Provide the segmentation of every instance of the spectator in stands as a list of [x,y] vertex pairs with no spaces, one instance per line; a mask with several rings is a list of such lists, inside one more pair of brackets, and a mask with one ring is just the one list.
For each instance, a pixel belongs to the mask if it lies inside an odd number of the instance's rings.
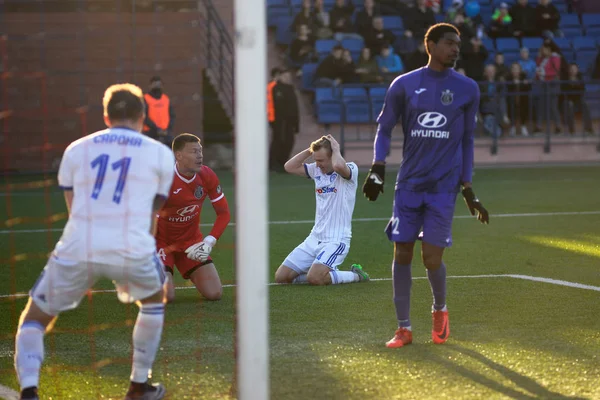
[[519,63],[523,72],[525,73],[529,81],[535,79],[537,66],[536,62],[530,59],[530,55],[528,47],[523,47],[520,51],[520,56]]
[[461,55],[462,60],[461,64],[464,68],[467,76],[476,81],[481,81],[483,78],[484,66],[489,54],[487,49],[483,45],[482,40],[478,38],[472,38],[470,41],[464,44]]
[[459,29],[461,40],[466,41],[470,40],[471,38],[475,37],[476,33],[474,29],[470,25],[466,23],[465,18],[463,14],[457,13],[454,18],[453,24]]
[[357,31],[363,38],[367,37],[373,26],[373,18],[379,15],[379,13],[375,4],[375,0],[364,0],[363,9],[357,13],[356,18],[356,27]]
[[463,0],[453,0],[452,5],[448,10],[446,14],[446,21],[452,23],[455,19],[456,15],[461,14],[464,18],[464,23],[474,32],[474,36],[481,38],[484,36],[485,26],[484,28],[483,20],[480,13],[473,17],[468,17],[465,12],[464,7]]
[[304,25],[308,26],[310,33],[314,36],[317,26],[317,20],[315,15],[312,9],[311,0],[302,0],[302,6],[301,11],[296,15],[291,25],[291,29],[295,32],[298,32],[300,28],[300,25]]
[[144,134],[161,142],[170,147],[173,137],[173,128],[175,120],[175,115],[173,106],[168,96],[163,93],[163,82],[159,76],[153,76],[150,81],[150,89],[148,93],[144,94],[145,106]]
[[505,81],[509,75],[510,69],[506,66],[505,62],[505,58],[503,53],[499,52],[495,54],[494,59],[494,65],[496,68],[496,79],[499,81]]
[[566,120],[569,131],[571,134],[575,133],[575,111],[581,111],[583,119],[584,129],[585,133],[590,134],[594,134],[592,126],[592,122],[589,108],[584,98],[585,90],[585,85],[582,74],[579,71],[578,65],[572,62],[569,66],[569,73],[568,80],[562,84],[562,90],[566,97]]
[[[278,82],[281,73],[281,69],[277,67],[271,68],[271,79],[267,85],[267,115],[269,124],[272,130],[273,128],[273,124],[275,120],[275,112],[273,96],[273,88]],[[271,166],[272,161],[271,159],[270,164]]]
[[382,15],[405,15],[408,10],[414,6],[414,0],[378,0],[377,3],[379,7],[380,11]]
[[491,38],[508,37],[512,36],[512,17],[510,16],[507,3],[502,2],[496,10],[492,16],[491,24],[489,30],[489,35]]
[[354,38],[361,39],[362,37],[356,32],[352,21],[352,17],[354,10],[354,6],[350,0],[336,0],[336,1],[330,13],[330,26],[334,33],[334,38],[339,41],[348,38]]
[[535,26],[536,22],[536,14],[534,9],[528,2],[528,0],[518,0],[510,9],[509,13],[512,18],[513,36],[519,39],[523,37],[536,36],[537,34]]
[[357,65],[356,73],[358,74],[359,80],[362,83],[379,83],[383,82],[383,77],[380,70],[376,60],[371,56],[371,52],[368,47],[364,47],[361,52]]
[[563,33],[559,30],[560,14],[558,10],[551,2],[551,0],[538,0],[538,4],[535,10],[536,20],[535,26],[538,32],[538,34],[547,37],[562,37]]
[[338,44],[332,48],[331,53],[320,63],[315,72],[315,86],[337,86],[342,83],[344,71],[344,62],[342,59],[344,48]]
[[526,73],[523,71],[519,62],[515,62],[511,65],[510,74],[507,79],[506,85],[507,99],[507,113],[511,123],[510,136],[515,136],[517,128],[520,125],[520,132],[522,136],[528,136],[529,134],[527,127],[527,123],[529,115],[529,95],[532,87],[530,82],[527,77]]
[[333,31],[330,24],[330,15],[325,9],[324,5],[323,0],[315,0],[314,7],[314,12],[316,24],[315,29],[313,33],[317,39],[329,39],[333,37]]
[[404,67],[400,58],[398,55],[394,53],[392,48],[389,44],[381,49],[381,53],[376,58],[377,63],[382,74],[385,82],[390,82],[403,72]]
[[457,67],[456,72],[464,76],[466,76],[466,72],[464,68],[460,67],[462,68],[458,68]]
[[541,92],[538,99],[537,118],[537,122],[536,131],[540,131],[541,123],[544,116],[548,122],[550,117],[554,118],[555,128],[556,133],[561,133],[560,122],[560,114],[558,108],[558,99],[560,88],[558,82],[560,78],[561,60],[560,55],[553,51],[552,43],[549,41],[545,41],[539,52],[536,62],[537,66],[536,75],[538,80],[543,83]]
[[373,18],[373,22],[372,27],[365,37],[365,45],[370,48],[372,54],[380,54],[383,47],[387,46],[395,41],[395,35],[389,30],[384,28],[383,18],[379,16]]
[[426,0],[416,0],[415,7],[408,11],[404,20],[404,24],[406,28],[405,35],[418,42],[423,40],[425,33],[429,27],[436,23],[434,12],[426,6]]
[[454,20],[455,16],[458,14],[465,14],[463,0],[453,0],[451,4],[451,5],[446,12],[445,18],[447,22],[455,21]]
[[484,129],[492,138],[499,138],[502,133],[501,121],[508,122],[508,118],[506,114],[506,105],[504,99],[503,86],[496,78],[496,67],[492,64],[487,64],[484,70],[484,80],[480,85],[480,110],[483,120]]
[[300,65],[314,61],[318,58],[315,52],[315,40],[309,33],[308,25],[302,24],[298,26],[298,32],[296,37],[289,46],[289,54],[290,58],[295,64]]
[[600,79],[600,53],[598,53],[593,67],[592,68],[592,79]]
[[295,136],[299,131],[299,118],[298,101],[292,81],[291,71],[282,68],[278,81],[274,86],[272,90],[273,96],[274,114],[275,118],[272,124],[272,137],[270,149],[270,170],[278,172],[284,172],[283,166],[290,156],[295,140]]
[[342,83],[354,83],[358,82],[358,76],[356,72],[357,68],[352,57],[351,53],[348,49],[344,49],[342,53],[343,69],[342,74],[341,72],[342,78]]
[[428,54],[426,52],[424,42],[419,42],[417,49],[406,58],[406,72],[409,72],[427,65],[429,58]]

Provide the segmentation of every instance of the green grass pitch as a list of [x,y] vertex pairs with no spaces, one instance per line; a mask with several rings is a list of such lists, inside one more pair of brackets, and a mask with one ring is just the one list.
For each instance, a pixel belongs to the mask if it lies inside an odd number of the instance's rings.
[[[358,262],[378,281],[329,287],[271,286],[270,294],[271,399],[284,399],[600,399],[600,291],[507,277],[453,278],[448,281],[451,338],[444,346],[431,344],[430,290],[419,256],[413,263],[412,317],[415,343],[403,349],[387,350],[384,345],[396,328],[392,301],[391,270],[392,247],[382,231],[391,212],[394,174],[390,167],[384,197],[371,204],[359,193],[355,207],[352,245],[344,267]],[[453,231],[454,243],[445,256],[449,276],[517,274],[573,282],[600,288],[600,166],[572,167],[476,169],[474,189],[492,215],[489,227],[465,216],[468,211],[459,197]],[[128,384],[131,350],[131,331],[138,307],[119,304],[114,293],[96,293],[85,298],[78,309],[60,316],[54,331],[46,337],[46,357],[42,371],[41,392],[43,399],[97,399],[122,398]],[[226,287],[221,302],[202,302],[195,290],[177,290],[175,303],[167,307],[166,327],[154,371],[154,380],[165,383],[171,399],[230,399],[235,371],[235,287]],[[58,239],[64,220],[41,223],[16,217],[45,217],[66,211],[60,191],[14,187],[8,197],[4,179],[0,197],[0,384],[16,390],[17,382],[12,368],[15,326],[26,299],[5,297],[11,292],[27,292],[42,269],[46,255]],[[314,189],[310,180],[284,175],[270,175],[270,221],[290,221],[270,225],[270,281],[281,260],[308,235],[314,215]],[[234,228],[229,228],[212,254],[224,283],[234,284]],[[223,188],[234,210],[233,178],[229,173],[219,173]],[[214,217],[207,203],[203,223],[211,223]],[[111,282],[101,282],[95,289],[111,289]],[[178,277],[177,286],[188,285]]]

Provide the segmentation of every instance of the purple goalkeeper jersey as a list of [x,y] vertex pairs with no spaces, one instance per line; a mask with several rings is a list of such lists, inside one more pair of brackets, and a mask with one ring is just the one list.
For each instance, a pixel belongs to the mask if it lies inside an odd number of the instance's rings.
[[418,192],[458,192],[461,182],[471,182],[474,154],[474,132],[479,101],[479,88],[473,80],[450,69],[443,72],[438,72],[425,67],[400,76],[393,81],[387,92],[383,108],[378,118],[378,127],[374,145],[375,161],[385,161],[390,149],[392,131],[400,119],[404,133],[403,156],[395,188]]

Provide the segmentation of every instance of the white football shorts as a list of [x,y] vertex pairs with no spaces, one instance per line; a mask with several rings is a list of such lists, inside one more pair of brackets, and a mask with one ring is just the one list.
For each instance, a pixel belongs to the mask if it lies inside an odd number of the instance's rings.
[[327,266],[332,270],[337,270],[337,267],[343,263],[350,249],[350,241],[334,242],[321,242],[312,236],[308,236],[305,240],[290,253],[283,262],[283,265],[288,267],[300,274],[306,274],[313,264],[322,264]]
[[161,289],[165,279],[164,266],[158,257],[155,255],[146,262],[126,266],[95,263],[85,263],[64,261],[51,256],[41,274],[29,293],[36,305],[45,313],[53,316],[65,311],[76,308],[85,294],[101,278],[112,280],[115,285],[119,300],[124,303],[130,303],[147,298],[155,294]]

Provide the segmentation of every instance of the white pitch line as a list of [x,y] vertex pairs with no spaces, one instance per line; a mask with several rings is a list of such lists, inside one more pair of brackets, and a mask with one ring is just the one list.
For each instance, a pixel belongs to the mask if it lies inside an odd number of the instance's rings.
[[[447,276],[448,279],[466,279],[489,278],[510,278],[540,282],[569,287],[587,290],[591,290],[600,292],[600,287],[561,280],[552,279],[552,278],[537,277],[525,275],[511,274],[484,274],[482,275],[469,275]],[[20,298],[27,297],[29,293],[17,293],[15,294],[4,294],[0,295],[0,298]],[[109,293],[114,293],[117,291],[113,289],[99,289],[90,291],[94,294]],[[175,290],[186,290],[197,289],[193,286],[180,286],[175,288]],[[373,278],[371,281],[379,282],[380,281],[391,281],[393,278]],[[287,286],[287,284],[269,283],[266,286]],[[230,288],[238,286],[233,284],[224,284],[222,288]],[[427,277],[413,277],[412,280],[422,280],[427,279]]]
[[[600,215],[600,211],[582,211],[580,212],[575,211],[571,212],[551,212],[529,213],[515,213],[493,214],[490,215],[491,219],[498,218],[529,217],[560,216],[567,216],[572,215],[576,216],[581,215]],[[11,230],[0,230],[0,234],[21,233],[33,233],[56,232],[62,232],[64,228],[53,228],[49,229],[46,228],[42,229],[33,229]],[[269,221],[269,225],[305,224],[313,224],[314,220],[286,220],[281,221]],[[377,218],[356,218],[351,221],[355,222],[365,222],[388,221],[390,217],[379,217]],[[470,215],[459,215],[454,217],[454,219],[463,219],[476,218]],[[204,223],[199,226],[209,227],[213,226],[212,224]],[[236,222],[231,222],[228,226],[234,227]]]
[[16,391],[8,387],[1,385],[0,386],[0,399],[9,400],[18,400],[20,396],[20,394]]

